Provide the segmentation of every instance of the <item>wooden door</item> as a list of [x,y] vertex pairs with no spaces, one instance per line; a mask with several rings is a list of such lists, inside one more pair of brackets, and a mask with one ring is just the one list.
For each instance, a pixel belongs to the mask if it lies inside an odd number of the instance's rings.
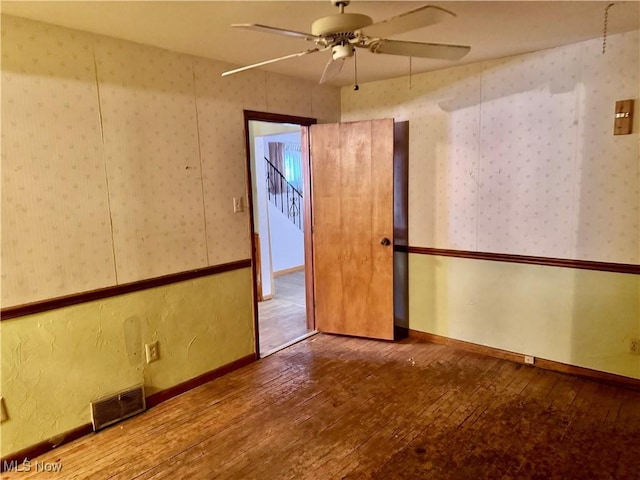
[[393,295],[393,170],[394,124],[392,119],[349,123],[312,125],[310,134],[312,177],[313,217],[313,258],[316,306],[315,311],[316,329],[324,332],[393,340],[394,328]]

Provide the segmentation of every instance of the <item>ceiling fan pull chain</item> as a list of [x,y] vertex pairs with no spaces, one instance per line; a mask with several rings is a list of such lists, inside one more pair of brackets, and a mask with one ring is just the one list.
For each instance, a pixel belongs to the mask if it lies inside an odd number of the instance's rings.
[[354,85],[353,90],[358,92],[359,88],[358,82],[357,67],[357,51],[354,47]]
[[603,35],[602,54],[605,54],[606,48],[607,35],[608,23],[608,12],[611,7],[615,5],[614,4],[613,2],[607,5],[605,9],[604,16]]

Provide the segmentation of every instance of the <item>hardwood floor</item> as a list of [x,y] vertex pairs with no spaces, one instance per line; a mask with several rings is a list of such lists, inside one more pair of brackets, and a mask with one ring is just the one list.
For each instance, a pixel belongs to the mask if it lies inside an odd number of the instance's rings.
[[275,293],[274,298],[258,303],[260,352],[262,356],[310,332],[306,324],[305,285],[304,280],[304,270],[280,276],[275,277]]
[[61,474],[6,472],[6,478],[123,479],[463,479],[543,479],[584,480],[637,478],[640,465],[640,392],[581,379],[460,350],[447,346],[419,342],[409,339],[394,343],[319,334],[162,404],[137,417],[61,447],[36,460],[62,465]]

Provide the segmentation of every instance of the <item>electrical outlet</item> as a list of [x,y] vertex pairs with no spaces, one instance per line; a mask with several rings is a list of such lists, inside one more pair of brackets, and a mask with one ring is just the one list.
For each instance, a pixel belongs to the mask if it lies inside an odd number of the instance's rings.
[[4,422],[9,419],[5,404],[4,398],[0,396],[0,422]]
[[631,339],[629,343],[629,353],[637,355],[640,355],[640,339]]
[[151,343],[145,345],[146,363],[148,364],[153,362],[159,360],[159,346],[158,341]]
[[524,360],[525,364],[534,365],[535,363],[535,357],[533,356],[524,355]]
[[243,197],[234,197],[233,199],[233,203],[234,213],[240,213],[244,211],[244,206]]

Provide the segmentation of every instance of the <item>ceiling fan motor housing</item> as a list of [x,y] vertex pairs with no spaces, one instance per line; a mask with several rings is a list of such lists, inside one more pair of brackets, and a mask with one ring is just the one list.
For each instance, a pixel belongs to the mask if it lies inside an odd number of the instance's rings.
[[313,35],[320,36],[329,36],[336,33],[353,32],[373,23],[372,19],[366,15],[351,13],[342,13],[321,18],[313,22],[311,29]]

